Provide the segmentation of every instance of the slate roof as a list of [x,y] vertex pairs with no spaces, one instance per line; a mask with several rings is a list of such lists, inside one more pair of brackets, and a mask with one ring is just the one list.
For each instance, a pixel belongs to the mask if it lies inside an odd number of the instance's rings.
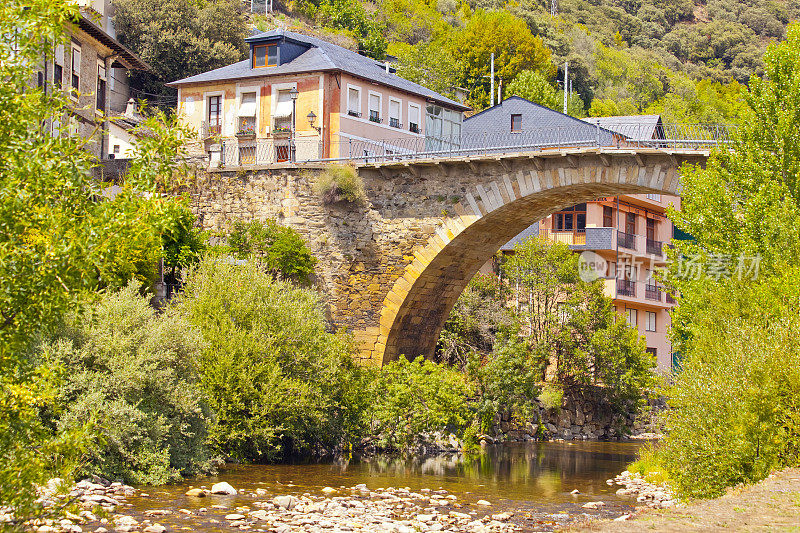
[[536,222],[518,234],[500,248],[500,251],[513,251],[516,245],[529,238],[534,236],[538,236],[539,232],[539,222]]
[[[464,137],[461,147],[480,146],[484,147],[490,144],[510,146],[521,145],[554,145],[565,142],[588,143],[596,143],[598,134],[603,145],[613,144],[614,132],[601,128],[598,133],[597,127],[584,121],[530,101],[518,96],[512,96],[499,104],[484,110],[464,120],[462,130]],[[522,131],[511,133],[511,114],[522,114]]]
[[328,42],[317,38],[281,29],[277,29],[250,36],[244,40],[250,44],[284,39],[309,46],[307,50],[291,61],[275,67],[255,69],[251,68],[250,59],[166,84],[175,87],[189,84],[252,78],[322,71],[341,71],[363,79],[427,98],[441,104],[460,110],[468,110],[469,107],[413,82],[400,77],[393,73],[388,73],[382,63]]
[[619,133],[631,140],[642,140],[661,139],[665,138],[663,124],[660,115],[633,115],[629,116],[592,117],[583,119],[584,121],[594,125],[598,124],[603,128]]

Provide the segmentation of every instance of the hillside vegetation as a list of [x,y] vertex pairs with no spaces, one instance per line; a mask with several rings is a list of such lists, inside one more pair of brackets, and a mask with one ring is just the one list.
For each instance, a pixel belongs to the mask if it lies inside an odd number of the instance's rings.
[[508,2],[485,0],[380,0],[376,1],[302,0],[279,6],[275,16],[254,16],[252,22],[262,31],[276,27],[317,34],[381,60],[388,54],[398,58],[398,74],[455,97],[456,86],[468,90],[468,101],[477,111],[489,105],[489,53],[495,52],[497,81],[505,86],[504,95],[519,94],[552,106],[564,100],[559,88],[564,62],[568,61],[571,86],[569,113],[577,116],[646,113],[661,113],[667,121],[732,122],[739,116],[741,84],[747,84],[751,75],[763,75],[762,57],[768,43],[784,37],[787,24],[800,16],[800,2],[780,0],[558,0],[558,16],[550,16],[550,0],[524,0]]

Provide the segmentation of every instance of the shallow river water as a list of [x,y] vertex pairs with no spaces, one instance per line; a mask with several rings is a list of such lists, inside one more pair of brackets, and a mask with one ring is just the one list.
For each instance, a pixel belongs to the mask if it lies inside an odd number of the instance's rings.
[[[172,509],[171,518],[161,517],[160,523],[174,530],[219,531],[224,529],[223,516],[239,506],[253,506],[255,490],[262,489],[260,499],[286,494],[322,496],[323,487],[344,488],[364,483],[371,490],[390,487],[407,487],[412,491],[443,489],[458,497],[458,510],[477,511],[479,515],[513,510],[514,521],[525,530],[546,530],[587,515],[613,518],[631,510],[636,501],[632,498],[616,496],[618,486],[605,483],[621,472],[634,458],[640,442],[543,442],[491,446],[476,455],[446,455],[418,458],[377,457],[329,462],[270,465],[229,465],[215,477],[160,487],[139,487],[144,494],[130,499],[127,514],[143,516],[148,509]],[[219,481],[226,481],[245,493],[235,496],[211,495],[205,498],[186,497],[185,493],[190,487],[209,486]],[[602,509],[586,509],[581,506],[590,501],[604,501]],[[478,500],[488,500],[492,507],[475,505]],[[576,488],[581,494],[570,494]],[[202,507],[208,511],[197,512]]]

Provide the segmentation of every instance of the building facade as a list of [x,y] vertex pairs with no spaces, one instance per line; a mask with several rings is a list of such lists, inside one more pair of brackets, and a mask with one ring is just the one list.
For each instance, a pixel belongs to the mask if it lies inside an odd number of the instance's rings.
[[460,138],[463,113],[467,107],[433,91],[397,76],[388,63],[382,63],[316,38],[282,30],[273,30],[246,39],[250,47],[250,57],[244,61],[168,84],[179,89],[178,103],[183,121],[197,132],[196,148],[208,154],[211,160],[230,165],[290,163],[296,161],[401,153],[427,147],[432,150],[445,146],[454,135]]
[[128,155],[124,153],[133,141],[129,128],[130,116],[127,124],[120,124],[115,118],[125,116],[126,109],[130,109],[131,90],[128,81],[128,71],[134,69],[149,70],[148,65],[114,38],[110,2],[99,1],[95,2],[80,2],[80,19],[66,28],[67,42],[58,44],[54,48],[52,57],[43,61],[37,76],[36,84],[45,91],[62,91],[67,95],[69,109],[62,120],[54,120],[49,125],[53,133],[73,135],[89,139],[86,149],[102,161]]

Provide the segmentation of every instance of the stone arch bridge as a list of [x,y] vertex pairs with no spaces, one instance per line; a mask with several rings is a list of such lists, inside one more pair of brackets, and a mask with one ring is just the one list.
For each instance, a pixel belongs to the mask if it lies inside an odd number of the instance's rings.
[[379,365],[402,356],[433,355],[441,328],[456,300],[472,276],[505,243],[535,221],[568,206],[606,196],[636,193],[658,193],[680,195],[679,169],[683,163],[703,164],[709,155],[706,150],[668,150],[656,148],[579,148],[493,155],[357,164],[365,184],[367,200],[363,205],[341,204],[325,205],[313,191],[313,183],[326,166],[320,163],[229,170],[215,169],[199,174],[192,192],[193,207],[204,227],[219,229],[237,219],[249,220],[273,218],[300,231],[319,260],[317,282],[326,295],[331,324],[354,332],[363,361]]

